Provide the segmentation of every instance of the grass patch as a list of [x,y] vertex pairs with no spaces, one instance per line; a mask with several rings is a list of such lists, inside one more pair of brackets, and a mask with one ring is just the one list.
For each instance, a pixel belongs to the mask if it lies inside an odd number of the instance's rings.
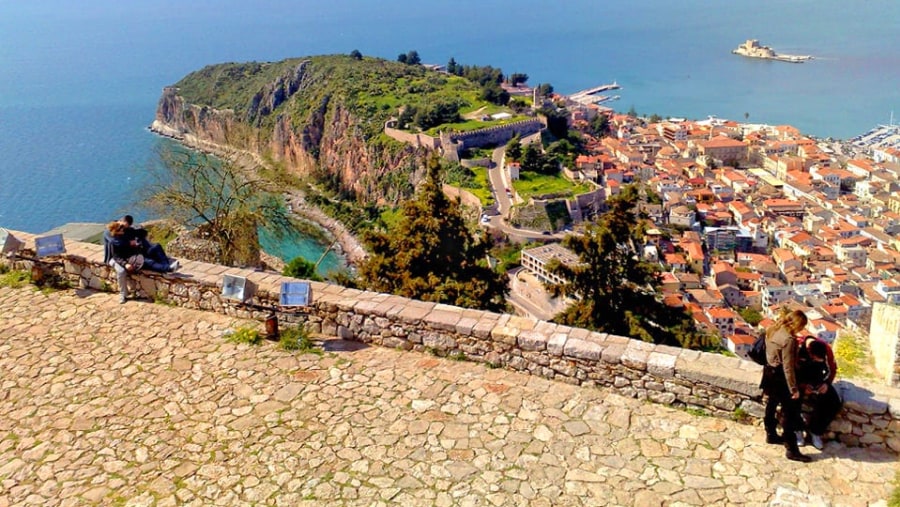
[[31,275],[30,271],[20,270],[10,270],[0,275],[0,287],[20,288],[31,283]]
[[900,507],[900,470],[898,470],[892,482],[894,488],[887,502],[888,507]]
[[706,417],[710,416],[709,412],[701,408],[695,407],[685,407],[683,410],[687,413],[693,416],[698,417]]
[[750,414],[746,410],[741,407],[736,407],[732,414],[732,419],[738,422],[745,423],[749,422],[751,418]]
[[257,329],[246,327],[240,327],[225,335],[228,342],[234,343],[256,345],[258,345],[262,340],[262,336]]
[[508,119],[488,121],[482,121],[479,119],[475,119],[454,123],[446,123],[430,129],[424,133],[431,136],[438,136],[441,131],[464,132],[468,132],[495,126],[501,126],[527,119],[526,116],[517,115]]
[[876,379],[877,375],[874,366],[874,362],[866,338],[858,333],[845,331],[839,334],[833,345],[833,350],[838,367],[838,376],[842,378],[871,379]]
[[313,353],[321,356],[323,351],[315,347],[315,344],[309,335],[308,331],[300,325],[288,328],[280,331],[279,342],[279,346],[282,350],[291,351],[299,351],[305,353]]
[[527,171],[520,173],[520,179],[511,182],[516,192],[524,199],[537,196],[552,195],[559,197],[569,197],[590,191],[591,187],[587,184],[575,183],[560,175],[545,175]]
[[463,352],[459,351],[455,351],[448,355],[447,357],[452,360],[457,361],[465,361],[467,360],[467,356]]

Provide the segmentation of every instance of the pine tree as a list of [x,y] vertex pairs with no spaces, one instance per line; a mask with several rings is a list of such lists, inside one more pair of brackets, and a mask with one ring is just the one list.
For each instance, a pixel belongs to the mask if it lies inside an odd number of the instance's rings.
[[690,316],[685,312],[666,306],[659,296],[660,279],[658,266],[643,259],[640,255],[645,231],[645,223],[635,211],[639,193],[635,186],[626,186],[620,194],[609,199],[609,210],[587,227],[582,235],[569,235],[563,244],[578,255],[581,262],[573,267],[552,261],[548,269],[569,282],[551,286],[553,294],[574,297],[575,302],[555,319],[561,323],[639,339],[644,341],[696,348],[712,347],[711,339],[697,331]]
[[507,291],[507,283],[504,277],[487,266],[486,257],[491,245],[488,235],[477,236],[470,231],[462,212],[460,202],[449,199],[442,191],[440,181],[440,160],[434,157],[428,161],[426,178],[415,199],[405,202],[402,208],[402,216],[397,225],[388,231],[371,233],[364,238],[371,251],[371,255],[359,270],[361,280],[369,289],[426,301],[440,302],[463,307],[500,311],[505,307],[504,297]]

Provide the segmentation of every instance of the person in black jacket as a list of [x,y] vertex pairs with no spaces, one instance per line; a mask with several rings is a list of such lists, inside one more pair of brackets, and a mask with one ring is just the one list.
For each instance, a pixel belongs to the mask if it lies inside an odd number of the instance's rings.
[[127,226],[125,232],[126,237],[130,242],[144,257],[144,267],[153,271],[160,272],[173,272],[178,270],[180,266],[178,261],[170,259],[166,254],[162,246],[158,243],[154,243],[149,241],[147,230],[141,227],[134,227],[134,218],[130,215],[125,215],[121,221]]
[[[832,349],[828,343],[812,336],[803,336],[798,341],[798,358],[796,370],[797,378],[803,402],[811,407],[806,427],[810,440],[814,447],[821,450],[824,446],[822,436],[829,425],[841,410],[842,402],[833,384],[837,371],[837,366]],[[798,444],[805,443],[802,433],[797,436]]]

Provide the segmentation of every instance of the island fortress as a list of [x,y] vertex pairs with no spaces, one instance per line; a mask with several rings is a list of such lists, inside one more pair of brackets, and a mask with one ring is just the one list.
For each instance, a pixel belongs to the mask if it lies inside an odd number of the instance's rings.
[[770,47],[761,45],[757,39],[749,39],[732,51],[732,53],[753,58],[768,59],[788,62],[793,63],[801,63],[814,58],[809,55],[798,55],[778,54]]

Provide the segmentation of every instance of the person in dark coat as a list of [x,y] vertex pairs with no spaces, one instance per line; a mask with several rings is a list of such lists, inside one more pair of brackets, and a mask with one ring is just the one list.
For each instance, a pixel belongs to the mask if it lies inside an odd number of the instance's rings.
[[134,218],[130,215],[125,215],[121,220],[126,226],[125,235],[128,240],[144,257],[144,267],[153,271],[165,273],[177,271],[180,266],[178,261],[170,259],[166,254],[162,246],[158,243],[154,243],[149,241],[147,230],[141,227],[134,227]]
[[[808,463],[812,459],[800,452],[795,436],[800,415],[800,392],[797,382],[795,369],[798,347],[796,336],[806,327],[808,321],[805,313],[800,310],[794,310],[784,315],[766,331],[766,355],[767,363],[764,368],[761,385],[767,398],[764,420],[768,443],[781,443],[786,447],[786,459]],[[783,435],[778,435],[776,412],[780,405],[782,414]]]
[[[821,450],[824,446],[822,436],[827,428],[841,410],[842,402],[833,384],[837,371],[837,366],[831,346],[823,340],[807,335],[798,339],[798,358],[796,370],[797,379],[803,402],[811,407],[806,427],[810,440],[814,447]],[[798,437],[798,444],[805,441],[801,433]]]

